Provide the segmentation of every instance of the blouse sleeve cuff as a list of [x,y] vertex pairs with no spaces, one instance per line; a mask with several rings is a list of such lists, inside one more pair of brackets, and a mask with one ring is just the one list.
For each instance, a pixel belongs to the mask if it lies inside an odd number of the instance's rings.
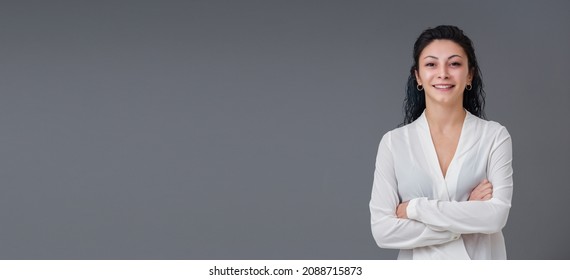
[[419,220],[419,216],[417,210],[417,204],[420,199],[423,199],[421,198],[414,198],[409,201],[406,210],[406,212],[409,219],[418,220]]

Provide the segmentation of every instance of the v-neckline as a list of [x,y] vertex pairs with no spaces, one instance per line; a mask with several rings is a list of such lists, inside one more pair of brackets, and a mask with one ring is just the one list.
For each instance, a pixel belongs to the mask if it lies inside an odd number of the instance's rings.
[[465,130],[466,124],[470,114],[469,111],[465,110],[466,114],[462,125],[459,137],[456,148],[450,162],[449,163],[446,170],[446,174],[444,176],[442,167],[439,162],[439,158],[437,152],[432,136],[428,121],[424,111],[422,117],[425,124],[429,141],[431,147],[431,151],[432,155],[431,157],[434,162],[433,165],[437,171],[440,177],[445,181],[448,176],[453,164],[456,160],[456,158],[462,147],[462,141]]

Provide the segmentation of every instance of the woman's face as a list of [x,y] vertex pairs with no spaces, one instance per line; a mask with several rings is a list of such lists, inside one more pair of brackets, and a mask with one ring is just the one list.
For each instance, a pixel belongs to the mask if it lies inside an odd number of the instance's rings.
[[418,84],[422,85],[424,89],[426,97],[426,105],[437,103],[448,106],[463,106],[463,93],[466,86],[471,84],[472,79],[472,75],[468,68],[468,59],[466,54],[462,47],[456,43],[450,40],[435,40],[424,48],[419,57],[418,68],[415,73]]

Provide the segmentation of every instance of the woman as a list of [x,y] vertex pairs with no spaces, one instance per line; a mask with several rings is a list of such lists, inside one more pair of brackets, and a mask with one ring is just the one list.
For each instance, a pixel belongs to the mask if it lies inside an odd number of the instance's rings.
[[510,135],[504,127],[495,122],[483,120],[484,95],[481,77],[471,40],[456,26],[439,26],[424,31],[415,42],[413,54],[414,61],[408,81],[404,125],[385,134],[379,145],[370,204],[372,233],[378,245],[383,248],[401,249],[397,259],[506,259],[504,239],[501,231],[506,223],[511,203],[513,185],[512,174],[512,147]]

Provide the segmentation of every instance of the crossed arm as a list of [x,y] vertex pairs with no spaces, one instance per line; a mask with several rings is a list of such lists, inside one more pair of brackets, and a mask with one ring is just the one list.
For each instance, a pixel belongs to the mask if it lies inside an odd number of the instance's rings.
[[[471,191],[468,201],[484,201],[488,200],[492,198],[493,188],[492,184],[486,179],[485,179],[480,183]],[[400,203],[397,207],[396,213],[398,218],[403,219],[408,219],[407,212],[407,207],[410,201],[405,201],[407,202]]]

